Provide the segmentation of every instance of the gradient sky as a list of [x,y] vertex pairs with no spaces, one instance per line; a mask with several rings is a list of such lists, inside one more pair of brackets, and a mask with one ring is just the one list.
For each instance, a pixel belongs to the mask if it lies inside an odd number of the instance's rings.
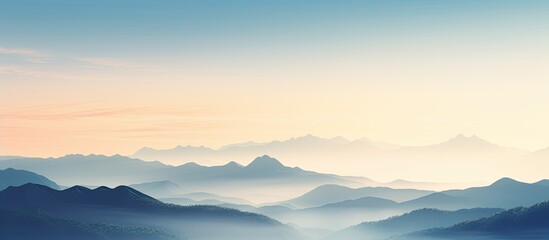
[[309,133],[326,137],[341,135],[350,138],[366,137],[408,145],[430,144],[445,140],[459,133],[475,134],[499,144],[533,150],[549,146],[549,1],[462,0],[458,1],[422,0],[337,1],[311,0],[194,0],[190,1],[118,0],[74,1],[8,0],[0,2],[0,155],[58,156],[70,153],[130,154],[141,147],[170,148],[176,145],[204,145],[214,147],[236,142],[284,139]]

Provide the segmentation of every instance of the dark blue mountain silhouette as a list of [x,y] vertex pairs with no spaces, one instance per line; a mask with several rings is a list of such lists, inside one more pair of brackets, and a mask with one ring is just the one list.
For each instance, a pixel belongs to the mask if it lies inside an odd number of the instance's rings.
[[4,170],[0,170],[0,191],[10,186],[19,186],[23,185],[27,183],[31,183],[40,184],[55,189],[60,189],[60,187],[54,182],[45,177],[29,171],[21,170],[17,170],[12,168],[8,168]]
[[463,209],[455,211],[446,211],[434,209],[428,209],[426,208],[413,211],[402,215],[389,218],[384,220],[371,222],[365,222],[338,232],[332,235],[330,239],[343,239],[347,240],[358,239],[376,239],[389,237],[431,228],[451,226],[464,221],[475,220],[484,217],[490,216],[496,213],[503,211],[503,209],[487,208]]
[[180,239],[172,235],[159,230],[143,227],[83,223],[77,221],[65,219],[55,218],[43,213],[30,213],[7,210],[0,209],[0,239],[34,240],[38,239],[57,240],[110,240],[132,240],[136,239],[143,240],[157,240]]
[[137,208],[142,208],[163,205],[161,202],[138,191],[125,186],[120,186],[113,189],[106,187],[100,187],[92,190],[81,186],[76,186],[60,191],[58,191],[42,185],[32,184],[29,183],[18,187],[9,187],[0,193],[0,205],[8,206],[12,209],[19,209],[40,208],[56,206],[77,205],[100,205],[112,207]]
[[71,219],[81,222],[128,226],[142,226],[153,229],[161,229],[174,235],[195,238],[256,239],[261,235],[269,236],[268,239],[297,239],[298,235],[294,230],[270,218],[259,214],[243,212],[237,210],[212,206],[182,206],[163,203],[134,189],[124,186],[114,188],[100,187],[92,190],[78,185],[62,191],[55,190],[38,184],[26,184],[18,187],[9,187],[0,193],[0,209],[23,212],[32,214],[47,213],[54,218]]
[[484,218],[478,220],[460,223],[448,228],[428,230],[413,234],[412,237],[420,238],[431,237],[437,239],[476,239],[475,237],[481,237],[485,239],[549,239],[549,200],[529,207],[520,207],[501,212],[490,217]]

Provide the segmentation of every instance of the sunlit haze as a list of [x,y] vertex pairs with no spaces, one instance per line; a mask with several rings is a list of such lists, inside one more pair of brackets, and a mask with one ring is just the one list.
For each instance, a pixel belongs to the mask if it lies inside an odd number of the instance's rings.
[[[120,1],[96,1],[80,2],[68,1],[30,1],[33,5],[4,1],[0,5],[0,154],[8,155],[51,157],[74,153],[118,154],[130,155],[143,147],[167,149],[180,145],[206,146],[214,148],[247,141],[266,142],[311,134],[328,138],[342,136],[352,140],[363,137],[408,146],[436,144],[447,140],[459,133],[479,136],[499,145],[535,151],[549,146],[549,113],[547,106],[549,99],[549,1],[350,1],[344,5],[329,1],[186,1],[136,1],[132,4],[124,4]],[[315,166],[304,158],[305,166]]]

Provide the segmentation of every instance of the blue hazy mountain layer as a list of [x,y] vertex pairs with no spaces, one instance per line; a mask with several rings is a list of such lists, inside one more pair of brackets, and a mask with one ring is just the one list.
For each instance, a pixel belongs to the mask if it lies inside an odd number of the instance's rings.
[[433,193],[432,191],[409,189],[395,189],[384,187],[364,187],[355,189],[338,185],[328,184],[316,188],[306,193],[301,196],[284,202],[285,203],[301,207],[315,207],[347,200],[352,200],[364,197],[375,197],[387,199],[399,202],[415,199]]
[[452,190],[435,193],[413,200],[403,203],[407,207],[412,208],[431,207],[441,209],[454,210],[464,208],[480,207],[511,208],[521,206],[529,206],[549,199],[549,185],[544,184],[544,181],[530,184],[521,182],[508,178],[503,178],[488,186],[468,188],[464,190]]
[[56,183],[45,177],[29,171],[21,170],[17,170],[12,168],[8,168],[4,170],[0,170],[0,191],[10,186],[19,186],[23,185],[27,183],[33,183],[42,185],[47,186],[54,189],[61,189]]
[[248,165],[243,166],[233,162],[220,166],[202,166],[192,162],[175,167],[156,162],[149,162],[117,155],[111,156],[74,154],[58,158],[25,158],[0,161],[0,167],[11,167],[35,172],[55,179],[67,185],[79,184],[102,185],[118,185],[122,183],[129,183],[163,181],[167,180],[188,188],[196,188],[212,186],[212,183],[225,184],[239,184],[243,181],[252,180],[261,180],[270,181],[275,180],[279,183],[298,184],[312,184],[319,185],[329,183],[339,184],[350,183],[357,183],[350,179],[330,174],[323,174],[304,170],[298,167],[289,167],[285,166],[275,159],[266,155],[257,158]]
[[485,208],[463,209],[455,211],[446,211],[442,210],[425,208],[416,210],[402,215],[392,217],[381,221],[365,222],[338,232],[332,235],[329,239],[376,239],[389,237],[431,228],[446,227],[465,221],[475,220],[480,218],[487,217],[499,212],[503,211],[503,209],[491,208]]

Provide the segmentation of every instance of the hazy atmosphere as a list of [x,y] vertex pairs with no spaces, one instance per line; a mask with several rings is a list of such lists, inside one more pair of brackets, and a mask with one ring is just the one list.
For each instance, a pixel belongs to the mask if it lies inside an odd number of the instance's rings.
[[[270,235],[273,240],[438,239],[548,239],[549,226],[549,146],[549,0],[471,0],[449,1],[425,0],[305,0],[301,1],[281,0],[95,0],[0,0],[0,238],[34,240],[41,234],[46,240],[205,239],[255,239]],[[25,230],[30,222],[36,231]]]
[[549,3],[542,1],[348,1],[344,4],[328,1],[145,1],[25,1],[3,1],[0,8],[0,78],[1,84],[0,147],[4,154],[48,157],[76,153],[130,154],[142,147],[169,148],[179,145],[218,147],[236,142],[281,140],[309,134],[327,137],[341,136],[352,139],[364,137],[407,145],[425,145],[444,141],[460,133],[481,136],[501,145],[536,150],[549,146],[547,125],[549,114],[545,109],[548,101],[549,51]]

